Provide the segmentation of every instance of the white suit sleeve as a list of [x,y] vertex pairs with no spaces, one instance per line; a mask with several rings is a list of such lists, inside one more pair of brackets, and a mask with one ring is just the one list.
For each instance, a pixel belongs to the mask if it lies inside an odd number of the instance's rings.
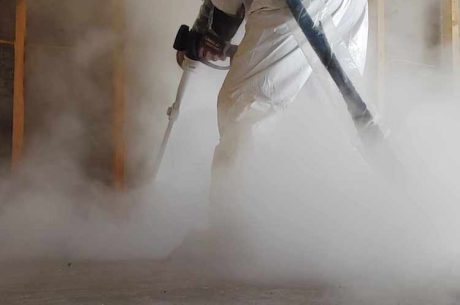
[[225,13],[231,15],[236,15],[243,4],[243,0],[212,0],[213,5]]

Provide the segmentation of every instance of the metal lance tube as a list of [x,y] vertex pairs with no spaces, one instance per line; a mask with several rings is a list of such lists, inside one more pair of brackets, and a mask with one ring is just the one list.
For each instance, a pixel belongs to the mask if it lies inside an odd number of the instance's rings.
[[158,175],[171,133],[174,125],[179,115],[181,105],[184,98],[184,95],[192,73],[193,73],[196,68],[197,62],[185,57],[185,58],[182,64],[183,73],[181,79],[178,91],[177,92],[175,101],[171,107],[170,106],[167,113],[169,119],[167,128],[163,137],[161,145],[155,160],[153,171],[153,181],[155,181]]
[[373,117],[365,103],[341,65],[333,51],[329,43],[321,23],[315,24],[301,0],[286,0],[288,6],[296,21],[313,49],[337,86],[347,105],[348,110],[361,137],[365,141],[377,141],[383,138],[383,134],[375,123]]
[[[183,71],[179,87],[177,92],[175,101],[167,112],[169,121],[161,144],[153,166],[153,181],[155,181],[158,175],[165,152],[175,123],[179,115],[180,108],[191,76],[197,68],[198,63],[200,62],[212,68],[220,70],[228,70],[231,66],[223,67],[209,62],[198,57],[198,49],[204,37],[200,34],[191,30],[187,25],[182,25],[177,33],[173,48],[177,51],[183,52],[185,56],[183,60],[180,64]],[[229,44],[222,45],[222,53],[227,57],[233,58],[238,48],[237,46]]]

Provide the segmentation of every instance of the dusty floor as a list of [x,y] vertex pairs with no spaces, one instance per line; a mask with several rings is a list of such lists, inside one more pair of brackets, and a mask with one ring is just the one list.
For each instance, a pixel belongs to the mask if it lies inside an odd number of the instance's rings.
[[251,285],[247,284],[218,281],[212,277],[189,272],[182,269],[174,268],[165,263],[143,261],[131,262],[72,262],[45,262],[30,262],[0,263],[0,305],[6,305],[53,304],[84,305],[150,305],[157,304],[166,305],[197,304],[265,304],[269,305],[282,304],[300,304],[325,305],[342,303],[337,293],[325,292],[325,290],[311,287],[287,288]]

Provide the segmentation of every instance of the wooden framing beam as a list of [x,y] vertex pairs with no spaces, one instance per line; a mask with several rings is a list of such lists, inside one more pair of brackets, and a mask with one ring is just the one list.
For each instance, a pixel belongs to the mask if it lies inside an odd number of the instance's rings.
[[118,42],[114,50],[113,69],[113,122],[112,126],[113,148],[113,183],[115,188],[119,190],[123,189],[125,185],[125,116],[125,86],[124,51],[124,47],[123,38],[125,23],[123,0],[113,0],[114,18],[114,29],[118,35]]
[[459,0],[451,0],[452,2],[452,40],[453,60],[454,70],[457,74],[460,70],[460,40],[459,17]]
[[454,70],[458,71],[460,63],[460,45],[459,20],[459,0],[443,0],[442,11],[442,41],[444,48],[444,56],[447,60],[448,64],[452,66]]
[[385,0],[377,0],[377,49],[377,86],[378,102],[380,110],[383,111],[384,109],[385,93],[386,64],[386,38],[385,7]]
[[371,89],[373,99],[378,112],[383,113],[385,110],[386,64],[387,59],[386,40],[386,33],[385,8],[386,10],[385,0],[369,0],[369,33],[367,65],[366,71],[369,89]]
[[14,46],[15,48],[14,83],[13,110],[13,120],[12,143],[12,168],[15,169],[18,165],[21,159],[23,153],[24,137],[24,116],[25,110],[24,95],[25,51],[26,24],[27,14],[26,0],[16,0],[16,29]]
[[0,39],[0,44],[14,45],[14,42]]

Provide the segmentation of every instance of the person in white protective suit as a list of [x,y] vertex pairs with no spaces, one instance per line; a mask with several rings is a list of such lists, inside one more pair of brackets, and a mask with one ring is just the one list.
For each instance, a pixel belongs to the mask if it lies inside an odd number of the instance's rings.
[[[254,125],[286,106],[295,98],[308,79],[312,71],[289,25],[293,18],[284,0],[204,0],[200,13],[194,25],[194,30],[204,34],[211,32],[223,41],[229,42],[233,37],[246,16],[246,29],[244,37],[232,61],[231,67],[218,96],[218,122],[220,137],[220,143],[216,150],[214,161],[215,168],[237,158],[239,142],[249,138]],[[338,33],[350,49],[354,60],[362,68],[366,55],[368,23],[367,0],[304,0],[305,7],[313,8],[315,18],[324,14],[331,16]],[[216,60],[223,56],[208,43],[200,51],[200,55],[209,60]]]
[[[228,258],[236,247],[231,246],[235,241],[240,244],[245,242],[238,237],[227,235],[232,231],[231,227],[237,225],[231,218],[231,208],[215,208],[216,205],[225,205],[224,200],[231,206],[236,200],[234,196],[238,196],[234,183],[241,183],[233,175],[240,153],[245,150],[239,149],[254,138],[253,131],[268,118],[294,100],[311,75],[312,70],[292,30],[293,16],[284,0],[204,0],[200,13],[192,29],[203,34],[210,33],[229,43],[246,17],[245,34],[236,53],[232,59],[231,66],[218,96],[218,126],[221,139],[215,151],[213,165],[211,199],[211,222],[213,235],[214,250]],[[353,60],[362,66],[366,57],[368,22],[367,0],[312,0],[304,1],[305,7],[315,5],[313,19],[317,18],[320,14],[329,14],[342,40],[352,49]],[[199,52],[200,56],[209,60],[215,60],[223,57],[212,43],[206,43]]]

